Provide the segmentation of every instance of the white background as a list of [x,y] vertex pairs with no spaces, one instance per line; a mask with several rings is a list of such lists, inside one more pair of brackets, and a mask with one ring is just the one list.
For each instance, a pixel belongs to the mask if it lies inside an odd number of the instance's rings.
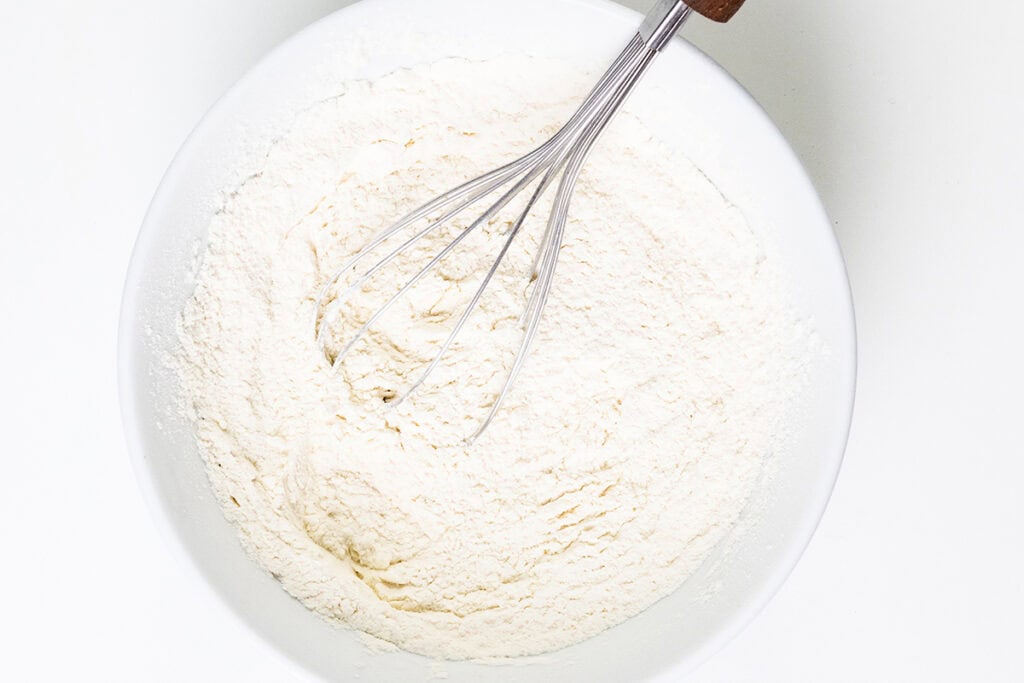
[[[727,28],[694,20],[686,35],[727,67],[767,109],[802,157],[821,193],[845,250],[858,309],[861,350],[860,390],[848,456],[832,504],[814,541],[790,580],[758,620],[691,679],[700,682],[886,681],[1020,681],[1024,673],[1016,652],[1024,635],[1024,451],[1021,440],[1024,331],[1024,85],[1024,2],[753,0]],[[150,198],[174,152],[208,106],[269,48],[346,0],[0,1],[0,553],[0,680],[293,681],[300,675],[205,596],[162,546],[135,485],[121,436],[115,386],[115,336],[120,288],[133,240]],[[627,0],[628,5],[645,10],[652,0]]]

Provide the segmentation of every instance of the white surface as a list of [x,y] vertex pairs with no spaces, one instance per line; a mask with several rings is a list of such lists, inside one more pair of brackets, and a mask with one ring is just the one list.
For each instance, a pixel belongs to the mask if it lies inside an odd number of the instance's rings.
[[[687,34],[723,63],[759,98],[802,156],[818,185],[845,248],[858,306],[861,348],[860,394],[846,465],[822,527],[792,578],[753,626],[691,678],[695,681],[1011,681],[1020,677],[1014,651],[1024,630],[1022,456],[1019,434],[1024,337],[1020,299],[1024,287],[1021,178],[1023,102],[1019,73],[1024,51],[1018,38],[1024,4],[994,0],[983,10],[950,1],[825,3],[814,0],[753,1],[728,28],[694,24]],[[0,392],[6,468],[0,486],[4,603],[0,624],[8,631],[0,678],[47,680],[294,680],[288,667],[218,607],[212,609],[157,539],[130,471],[119,426],[113,372],[117,306],[128,253],[149,198],[171,156],[207,106],[266,49],[340,2],[266,0],[162,3],[142,0],[132,3],[5,3],[0,10],[0,207],[4,208],[0,259]]]
[[[361,672],[370,679],[417,680],[432,670],[456,681],[593,681],[602,678],[677,677],[716,650],[754,615],[789,573],[818,522],[831,490],[845,443],[853,389],[854,349],[849,290],[834,238],[815,191],[783,139],[753,101],[715,65],[681,41],[667,48],[630,105],[658,136],[681,148],[742,211],[754,230],[769,235],[788,274],[807,289],[794,298],[799,317],[814,321],[816,333],[829,354],[811,369],[802,426],[782,441],[775,475],[755,497],[769,499],[723,543],[736,549],[715,555],[678,590],[643,613],[587,641],[514,667],[500,668],[464,662],[439,665],[405,653],[370,654],[354,636],[334,630],[290,598],[244,554],[211,491],[191,427],[179,418],[176,378],[164,366],[176,342],[176,322],[195,285],[189,274],[196,244],[204,243],[212,214],[222,202],[222,188],[234,186],[263,163],[267,143],[313,102],[336,96],[338,81],[367,78],[448,56],[457,42],[459,55],[484,58],[516,50],[547,58],[566,55],[585,64],[610,60],[635,31],[639,17],[615,4],[574,0],[517,0],[527,15],[494,22],[495,7],[470,0],[373,0],[335,15],[299,35],[259,65],[206,116],[174,160],[147,215],[128,276],[119,363],[129,440],[148,501],[179,553],[259,633],[313,671],[334,680]],[[588,27],[589,42],[579,35],[558,41],[555,27],[582,20]],[[394,36],[396,17],[403,17],[431,39]],[[359,39],[368,41],[373,59],[344,58]],[[538,31],[529,16],[551,17],[551,32]],[[702,95],[696,99],[674,79],[680,79]],[[316,574],[315,562],[301,572]]]

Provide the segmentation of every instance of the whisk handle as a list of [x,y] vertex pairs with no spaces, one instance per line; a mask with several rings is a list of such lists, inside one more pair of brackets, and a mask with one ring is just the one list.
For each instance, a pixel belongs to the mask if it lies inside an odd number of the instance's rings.
[[683,1],[696,12],[708,18],[718,22],[728,22],[743,4],[745,0],[685,0]]

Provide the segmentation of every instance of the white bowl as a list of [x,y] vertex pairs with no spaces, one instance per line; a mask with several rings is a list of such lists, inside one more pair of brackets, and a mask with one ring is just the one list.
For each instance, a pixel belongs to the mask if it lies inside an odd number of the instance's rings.
[[[410,653],[373,653],[351,632],[332,628],[290,597],[246,555],[212,495],[191,428],[175,410],[176,380],[162,360],[175,342],[175,318],[193,289],[188,274],[222,192],[242,179],[297,108],[336,93],[338,84],[348,79],[374,77],[402,67],[447,56],[483,57],[509,51],[564,58],[587,64],[611,60],[637,29],[641,16],[607,0],[519,0],[511,4],[473,0],[365,0],[312,25],[272,52],[212,108],[176,156],[154,199],[139,236],[126,283],[121,320],[119,373],[124,423],[138,478],[160,528],[179,553],[248,626],[308,671],[329,679],[411,680],[437,674],[437,665]],[[726,643],[767,603],[797,562],[824,510],[842,460],[852,407],[855,371],[855,343],[852,307],[843,262],[830,225],[809,179],[776,128],[748,94],[714,63],[684,41],[673,42],[638,91],[630,105],[660,135],[688,154],[745,214],[755,230],[777,243],[792,276],[799,312],[812,321],[828,352],[806,392],[805,425],[791,436],[782,456],[782,468],[768,492],[771,502],[744,529],[734,552],[710,560],[676,592],[631,620],[576,646],[507,667],[463,662],[443,664],[450,681],[629,680],[676,678]]]

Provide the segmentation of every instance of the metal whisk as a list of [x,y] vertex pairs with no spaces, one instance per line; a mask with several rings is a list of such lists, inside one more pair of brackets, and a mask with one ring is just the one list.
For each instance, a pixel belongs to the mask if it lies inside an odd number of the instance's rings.
[[[468,441],[474,440],[490,425],[519,374],[538,331],[542,313],[549,296],[572,197],[579,174],[598,138],[658,55],[694,11],[721,23],[730,20],[745,0],[658,0],[636,34],[563,128],[546,143],[513,162],[471,180],[435,198],[411,212],[378,235],[332,275],[319,296],[314,334],[326,356],[326,334],[331,321],[338,315],[346,299],[401,254],[475,204],[511,184],[509,188],[438,253],[373,314],[330,361],[336,368],[347,354],[394,304],[473,232],[490,221],[517,196],[536,182],[528,203],[509,230],[498,254],[463,313],[422,374],[393,404],[400,403],[426,381],[460,333],[504,259],[532,209],[556,179],[560,179],[532,273],[535,283],[520,321],[524,329],[523,339],[501,390],[477,432]],[[331,294],[342,278],[355,269],[369,253],[400,231],[441,210],[441,216],[406,240],[359,276],[350,286],[331,300]]]

